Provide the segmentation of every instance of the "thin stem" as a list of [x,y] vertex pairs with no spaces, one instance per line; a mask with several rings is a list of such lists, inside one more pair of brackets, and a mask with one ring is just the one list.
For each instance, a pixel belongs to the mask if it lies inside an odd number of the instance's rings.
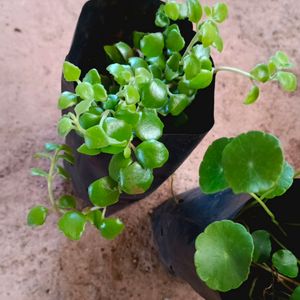
[[82,128],[77,117],[72,113],[70,114],[69,115],[74,125],[76,130],[82,134],[84,135],[86,130]]
[[59,150],[56,150],[53,157],[51,159],[50,167],[48,175],[47,180],[48,196],[51,204],[55,211],[58,212],[58,209],[56,205],[55,200],[53,189],[53,180],[55,176],[54,173],[55,166],[57,161],[57,156],[59,152]]
[[106,118],[107,118],[110,113],[110,110],[107,110],[103,112],[101,118],[99,126],[102,127],[103,127],[104,122]]
[[[194,36],[187,47],[182,57],[181,62],[183,61],[184,57],[188,55],[188,54],[191,50],[194,45],[198,42],[198,37],[199,33],[197,30]],[[196,24],[196,31],[198,27]]]
[[270,217],[273,223],[277,225],[280,230],[284,233],[285,236],[286,234],[284,230],[283,230],[278,222],[275,217],[275,216],[270,210],[267,206],[261,199],[262,198],[258,197],[255,193],[250,193],[250,194],[261,206]]
[[105,217],[107,207],[104,207],[102,211],[102,219],[106,218]]
[[239,74],[244,76],[252,80],[255,80],[255,78],[248,72],[241,70],[237,68],[225,66],[222,66],[214,68],[214,74],[215,74],[221,71],[225,71]]

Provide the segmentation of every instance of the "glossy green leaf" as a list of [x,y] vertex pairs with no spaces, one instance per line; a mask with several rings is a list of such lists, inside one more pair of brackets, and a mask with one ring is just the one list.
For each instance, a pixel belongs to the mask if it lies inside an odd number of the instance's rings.
[[148,58],[148,62],[152,65],[153,65],[157,66],[160,70],[164,70],[166,65],[166,61],[164,55],[161,55],[159,56]]
[[281,69],[286,68],[290,68],[294,65],[290,62],[290,60],[287,54],[281,51],[277,51],[275,55],[272,58],[271,56],[271,61],[275,64],[276,68]]
[[103,221],[102,213],[98,210],[94,210],[87,213],[86,216],[87,221],[88,221],[98,229],[100,229],[101,225]]
[[96,84],[100,84],[101,82],[101,78],[97,70],[97,69],[94,68],[88,71],[83,79],[83,82],[87,82],[91,84],[92,85]]
[[139,119],[139,114],[136,110],[136,106],[134,105],[128,105],[125,103],[121,103],[121,105],[118,105],[115,115],[116,118],[122,120],[124,120],[126,123],[131,125],[134,126],[136,125]]
[[201,61],[193,54],[189,54],[184,58],[183,65],[183,71],[184,69],[186,79],[189,80],[193,78],[200,73],[201,69]]
[[133,34],[133,42],[134,46],[136,49],[140,49],[140,42],[142,38],[146,35],[146,33],[137,31],[134,31]]
[[95,181],[91,184],[90,185],[88,189],[89,198],[94,205],[97,206],[102,207],[106,207],[114,204],[119,201],[119,196],[120,194],[118,189],[118,185],[114,180],[107,176],[108,177],[102,177],[102,178]]
[[171,114],[171,115],[176,116],[180,115],[190,103],[190,99],[184,94],[174,94],[170,97],[169,106],[169,110]]
[[137,137],[143,141],[146,140],[154,139],[158,139],[162,136],[163,130],[164,125],[160,119],[154,112],[145,110],[141,112],[140,118],[136,126],[136,133]]
[[43,170],[39,168],[31,168],[31,175],[33,176],[48,177],[48,173]]
[[59,219],[58,224],[58,228],[63,232],[65,236],[72,240],[79,240],[81,237],[85,229],[86,220],[85,216],[81,213],[76,211],[71,211],[66,213]]
[[109,93],[108,98],[103,104],[103,107],[105,110],[114,109],[117,104],[118,104],[119,100],[119,99],[116,95],[110,94]]
[[88,111],[90,109],[92,102],[91,100],[84,100],[80,102],[75,106],[75,109],[74,109],[77,116],[77,117]]
[[192,22],[194,23],[198,23],[200,20],[202,16],[202,8],[198,0],[187,0],[188,15],[188,19]]
[[283,249],[274,253],[272,257],[272,262],[274,266],[277,270],[280,273],[291,278],[293,278],[297,277],[298,273],[298,268],[297,259],[292,252],[288,250]]
[[221,52],[222,51],[222,47],[216,47],[216,43],[220,42],[220,38],[218,29],[214,23],[210,21],[205,21],[202,25],[200,29],[200,33],[201,41],[203,45],[205,48],[210,46],[213,45]]
[[143,59],[139,57],[132,57],[130,58],[129,59],[129,63],[132,69],[135,70],[138,68],[143,68],[147,69],[148,67],[148,66],[147,62]]
[[104,45],[104,50],[110,59],[115,63],[124,63],[124,59],[122,55],[115,45],[106,45],[105,47]]
[[153,175],[151,170],[149,169],[144,169],[139,163],[135,162],[124,169],[123,167],[120,171],[120,176],[119,181],[121,189],[126,193],[131,195],[136,194],[141,194],[147,191],[150,187],[152,183],[153,179]]
[[235,193],[259,193],[270,189],[277,183],[283,168],[284,163],[283,150],[282,152],[280,141],[273,135],[258,131],[249,131],[251,132],[241,134],[232,140],[226,147],[223,152],[222,163],[226,180]]
[[210,47],[206,48],[205,49],[203,45],[195,45],[194,47],[193,45],[192,52],[197,58],[201,60],[203,58],[208,58],[209,60],[210,56],[210,48],[208,48]]
[[109,176],[116,181],[119,181],[120,174],[120,170],[129,166],[132,162],[132,161],[131,157],[129,157],[125,158],[123,154],[124,153],[118,153],[120,154],[113,155],[110,161],[108,169],[109,173]]
[[165,74],[164,72],[165,78],[167,81],[171,81],[178,77],[179,76],[179,72],[178,71],[174,71],[167,65],[166,64]]
[[166,47],[170,50],[175,52],[179,52],[180,51],[184,48],[185,44],[185,40],[184,39],[179,31],[172,29],[174,30],[170,30],[167,34],[166,41]]
[[135,71],[135,80],[137,84],[137,85],[142,86],[146,83],[148,83],[151,79],[152,81],[153,76],[147,69],[140,67],[142,68],[137,68]]
[[162,52],[164,47],[164,41],[162,33],[158,32],[159,33],[153,33],[145,35],[140,42],[141,50],[145,56],[149,57],[153,57],[158,56],[163,53]]
[[221,23],[227,19],[228,17],[228,8],[226,4],[224,3],[218,3],[214,5],[212,9],[212,17],[216,22]]
[[60,95],[58,102],[58,108],[62,110],[70,107],[76,104],[77,102],[77,95],[73,93],[66,91]]
[[212,10],[209,6],[204,6],[203,8],[204,12],[208,18],[209,17],[212,15]]
[[118,141],[122,141],[126,140],[127,141],[131,138],[132,134],[132,127],[124,121],[116,118],[110,117],[109,117],[105,119],[103,126],[103,128],[107,135],[112,138],[117,140]]
[[121,54],[124,60],[127,62],[129,58],[134,56],[134,53],[132,49],[129,45],[124,42],[119,42],[115,44],[115,46]]
[[59,149],[62,145],[54,143],[46,143],[45,142],[44,147],[47,152],[51,152]]
[[279,82],[282,89],[288,92],[292,92],[296,91],[297,87],[297,78],[293,73],[280,71],[280,72],[277,73],[277,79]]
[[62,178],[66,179],[70,179],[70,174],[61,166],[57,166],[57,172]]
[[75,89],[76,94],[82,99],[87,100],[93,100],[94,98],[94,92],[93,87],[90,83],[86,82],[82,82],[78,84]]
[[97,149],[89,149],[85,143],[83,144],[79,147],[78,146],[77,150],[79,153],[84,154],[91,156],[99,155],[101,152],[101,150]]
[[151,108],[158,108],[164,106],[168,100],[167,88],[166,86],[161,80],[157,79],[154,79],[144,85],[142,91],[141,97],[141,101],[144,106],[144,107]]
[[270,79],[270,77],[268,65],[264,64],[259,64],[253,68],[250,72],[250,73],[257,81],[265,83],[266,82]]
[[167,17],[172,20],[175,21],[179,18],[180,10],[179,4],[174,1],[175,2],[172,1],[168,2],[167,2],[164,7],[164,11]]
[[192,97],[196,93],[195,89],[190,88],[190,81],[182,79],[182,80],[179,81],[178,86],[178,91],[180,94],[184,94],[190,97]]
[[69,195],[64,195],[60,197],[58,201],[58,207],[62,209],[76,209],[76,200],[73,196]]
[[107,67],[107,71],[114,77],[114,79],[118,84],[123,85],[129,82],[131,78],[132,74],[132,72],[130,66],[126,65],[122,65],[117,63],[113,64],[112,64]]
[[208,194],[215,193],[224,190],[229,187],[229,186],[224,174],[224,170],[222,162],[222,158],[223,152],[225,148],[232,140],[232,138],[221,138],[214,141],[208,148],[201,163],[199,170],[199,183],[202,191]]
[[90,128],[86,130],[84,137],[85,142],[86,146],[90,149],[99,149],[110,145],[109,140],[107,135],[101,126],[97,125],[96,126],[90,127]]
[[248,105],[254,103],[258,99],[260,92],[259,88],[255,85],[254,85],[249,92],[244,101],[244,104]]
[[248,277],[254,248],[252,238],[243,225],[227,220],[215,222],[206,227],[205,231],[198,236],[195,243],[196,249],[194,260],[198,276],[211,288],[214,290],[225,292],[239,287]]
[[91,127],[99,124],[101,116],[99,115],[92,114],[88,112],[85,113],[83,113],[79,118],[79,122],[82,128],[87,129]]
[[58,131],[59,135],[64,137],[67,136],[70,131],[74,128],[71,120],[67,117],[64,116],[59,120],[58,125]]
[[128,85],[125,90],[126,91],[125,94],[126,103],[129,104],[136,104],[140,99],[140,95],[138,90],[135,86],[131,85]]
[[201,63],[201,68],[204,69],[211,71],[212,71],[212,62],[209,58],[203,57],[202,57],[200,61]]
[[291,300],[300,300],[300,286],[298,286],[293,292],[290,298],[288,299]]
[[163,166],[167,161],[169,157],[169,154],[168,150],[163,143],[160,142],[155,140],[149,140],[143,142],[136,147],[135,153],[136,157],[139,162],[144,168],[149,169],[159,168]]
[[62,159],[71,164],[74,165],[75,161],[75,159],[73,155],[68,153],[65,153],[61,155],[58,155],[58,158],[61,159]]
[[106,101],[107,97],[107,93],[106,90],[102,84],[94,84],[93,87],[94,94],[94,98],[96,101],[100,101],[102,102]]
[[89,110],[87,111],[90,113],[95,115],[99,115],[99,116],[103,113],[103,109],[98,106],[91,106]]
[[254,246],[253,261],[257,263],[263,263],[269,260],[271,255],[272,247],[270,238],[270,234],[267,231],[263,230],[257,230],[252,233],[252,235]]
[[27,217],[27,223],[28,225],[33,227],[40,226],[44,224],[48,213],[48,209],[46,207],[42,206],[39,205],[32,208],[30,210]]
[[213,71],[202,69],[198,74],[198,75],[193,78],[189,81],[189,87],[192,89],[203,89],[209,86],[211,83],[213,79]]
[[186,19],[188,16],[188,7],[186,2],[182,2],[184,3],[178,3],[179,5],[179,19],[182,20]]
[[153,78],[156,78],[161,80],[163,79],[162,75],[162,71],[156,66],[155,65],[151,65],[150,64],[149,69],[153,76]]
[[121,220],[118,218],[106,218],[101,222],[100,229],[101,235],[105,238],[109,240],[113,240],[114,239],[119,235],[121,234],[125,227]]
[[269,199],[283,195],[288,189],[292,186],[294,178],[294,170],[292,166],[287,162],[285,161],[281,174],[278,181],[272,189],[263,193],[265,198]]
[[78,67],[71,63],[67,61],[65,61],[63,65],[63,74],[66,81],[70,82],[79,80],[81,74],[81,70]]
[[164,6],[166,5],[161,5],[157,11],[155,17],[155,25],[159,27],[165,27],[169,25],[170,23],[169,19],[166,15],[165,11],[164,10]]

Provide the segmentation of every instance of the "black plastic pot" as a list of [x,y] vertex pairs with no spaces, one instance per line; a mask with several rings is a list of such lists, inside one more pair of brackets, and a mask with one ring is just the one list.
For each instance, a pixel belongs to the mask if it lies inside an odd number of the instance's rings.
[[[117,0],[111,1],[91,0],[85,4],[80,15],[70,51],[65,59],[80,67],[83,75],[91,68],[97,68],[101,74],[109,63],[103,49],[103,45],[115,43],[121,40],[131,44],[133,30],[148,32],[162,31],[154,23],[155,13],[161,2],[157,0],[139,0],[125,1]],[[189,121],[181,126],[176,125],[176,117],[164,117],[163,121],[165,125],[164,134],[161,139],[168,149],[170,153],[169,161],[161,168],[154,171],[154,181],[151,188],[145,194],[135,195],[122,194],[118,203],[109,208],[109,213],[119,210],[137,200],[144,198],[160,186],[182,163],[212,127],[214,123],[214,80],[208,88],[198,93],[196,98],[186,112]],[[107,175],[108,166],[111,156],[104,154],[92,157],[80,154],[76,150],[83,142],[82,138],[72,131],[66,138],[66,142],[74,151],[76,162],[73,167],[66,163],[66,168],[70,172],[76,194],[84,200],[88,201],[87,189],[91,182],[99,178]],[[189,41],[194,36],[190,22],[180,21],[179,25],[183,36]],[[74,85],[62,79],[62,91],[74,91]]]
[[[170,272],[186,281],[203,297],[207,300],[221,299],[224,300],[232,300],[249,299],[248,295],[252,282],[255,277],[260,278],[255,290],[253,299],[258,300],[262,299],[262,288],[271,283],[273,278],[267,273],[260,270],[253,270],[252,274],[248,280],[238,289],[227,293],[218,294],[209,289],[199,278],[196,273],[194,265],[195,241],[196,237],[211,223],[218,220],[229,219],[236,219],[236,221],[247,224],[252,231],[260,229],[264,229],[270,232],[274,235],[289,249],[297,256],[300,256],[299,231],[299,227],[295,226],[287,225],[287,223],[300,223],[298,199],[300,184],[300,180],[296,180],[293,185],[285,195],[271,200],[268,203],[269,208],[274,212],[279,222],[287,233],[285,237],[270,220],[269,216],[265,213],[261,207],[255,207],[236,217],[246,203],[250,200],[250,196],[246,195],[235,195],[229,190],[212,195],[206,195],[200,192],[199,187],[178,196],[179,201],[175,202],[173,198],[168,200],[154,210],[152,217],[152,226],[154,238],[161,260]],[[266,295],[266,299],[272,299]]]

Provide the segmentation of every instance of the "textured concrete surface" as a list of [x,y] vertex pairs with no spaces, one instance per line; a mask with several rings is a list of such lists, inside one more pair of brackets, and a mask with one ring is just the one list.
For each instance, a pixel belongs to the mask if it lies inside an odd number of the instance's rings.
[[[0,263],[0,299],[25,300],[55,300],[59,299],[70,300],[86,299],[90,300],[129,299],[163,300],[200,299],[187,284],[170,276],[160,264],[152,240],[148,212],[170,195],[170,180],[149,197],[119,214],[125,221],[127,229],[121,237],[112,242],[103,241],[94,229],[89,228],[80,242],[70,242],[58,233],[55,226],[56,216],[51,216],[43,229],[31,230],[26,225],[26,215],[29,208],[36,203],[44,203],[46,194],[44,181],[30,178],[28,169],[37,164],[32,157],[33,153],[41,148],[45,141],[57,140],[55,124],[59,116],[56,104],[60,86],[61,65],[68,49],[83,0],[72,1],[0,0],[0,71],[0,85],[1,97],[0,120],[0,241],[1,248]],[[174,178],[174,187],[178,193],[195,186],[197,182],[198,166],[206,147],[217,137],[234,135],[250,129],[264,129],[281,137],[289,161],[300,169],[300,105],[299,92],[289,95],[279,90],[276,84],[265,85],[259,102],[248,108],[241,103],[249,85],[248,81],[233,74],[218,74],[216,92],[215,126],[184,164],[177,171]],[[257,62],[264,62],[278,49],[286,51],[296,62],[296,73],[300,76],[299,61],[300,24],[299,20],[300,2],[295,0],[257,0],[249,1],[227,0],[230,7],[230,19],[220,28],[226,44],[223,54],[214,56],[217,65],[231,65],[249,69]],[[57,190],[67,189],[65,185],[59,184]],[[216,1],[202,0],[207,5]]]

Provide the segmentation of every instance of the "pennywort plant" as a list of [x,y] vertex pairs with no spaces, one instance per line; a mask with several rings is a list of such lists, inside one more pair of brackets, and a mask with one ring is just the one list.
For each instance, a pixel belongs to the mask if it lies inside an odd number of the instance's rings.
[[[230,187],[235,194],[246,193],[251,194],[252,200],[248,205],[249,209],[255,204],[260,204],[276,225],[280,226],[274,215],[267,206],[267,202],[276,197],[284,194],[291,186],[295,177],[299,174],[285,159],[283,150],[280,141],[273,135],[258,131],[252,131],[238,135],[234,138],[221,138],[215,141],[210,145],[205,154],[199,170],[201,190],[206,193],[216,193]],[[263,269],[268,272],[272,273],[275,279],[292,294],[299,293],[300,282],[295,279],[298,275],[299,259],[271,234],[264,230],[258,230],[251,234],[245,226],[229,220],[213,222],[197,237],[196,242],[195,264],[198,276],[212,289],[225,292],[238,287],[248,278],[251,267]],[[283,248],[272,253],[272,241]],[[298,299],[294,296],[290,295],[291,299]]]
[[[184,116],[184,110],[193,102],[198,91],[209,86],[217,73],[223,71],[235,72],[248,78],[253,86],[245,101],[246,105],[255,102],[259,95],[259,84],[277,80],[285,91],[295,91],[297,84],[295,76],[287,70],[293,66],[285,53],[279,51],[265,64],[259,64],[249,72],[226,66],[214,66],[210,57],[211,48],[221,52],[223,48],[223,43],[218,26],[228,18],[228,9],[225,3],[218,3],[212,7],[201,6],[198,0],[188,0],[183,3],[169,1],[159,7],[155,17],[157,31],[153,33],[134,31],[132,45],[120,41],[112,45],[105,45],[104,49],[108,57],[112,62],[101,75],[95,67],[84,75],[79,68],[66,60],[63,65],[63,74],[66,81],[74,83],[75,93],[65,91],[59,96],[58,107],[64,113],[58,123],[58,134],[63,137],[74,131],[83,138],[83,143],[77,150],[80,154],[92,156],[107,153],[112,156],[109,164],[108,175],[90,184],[88,191],[90,200],[94,207],[90,208],[99,215],[105,213],[105,208],[118,202],[121,193],[134,194],[142,194],[149,189],[153,181],[153,170],[162,167],[167,161],[169,157],[168,149],[159,140],[163,133],[164,117],[168,115],[178,118]],[[191,41],[186,41],[182,34],[176,20],[186,20],[194,25],[195,34]],[[79,228],[83,223],[80,217]],[[76,223],[78,218],[71,221]]]

